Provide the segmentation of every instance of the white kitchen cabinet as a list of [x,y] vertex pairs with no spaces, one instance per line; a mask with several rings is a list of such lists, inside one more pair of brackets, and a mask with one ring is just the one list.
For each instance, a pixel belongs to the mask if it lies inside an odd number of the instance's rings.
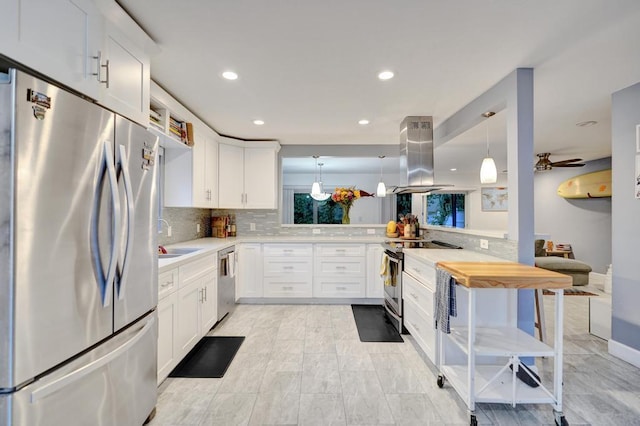
[[263,273],[264,297],[301,297],[305,298],[312,297],[313,291],[313,279],[312,244],[264,244]]
[[179,347],[176,340],[178,335],[177,331],[178,311],[178,295],[175,291],[159,300],[157,309],[158,313],[158,345],[157,362],[158,374],[157,372],[158,383],[162,382],[169,374],[178,363]]
[[380,269],[382,261],[382,257],[384,250],[380,244],[368,244],[367,247],[366,257],[367,265],[366,288],[366,298],[377,298],[381,299],[384,298],[384,284],[383,279],[380,275]]
[[277,154],[280,145],[276,142],[260,142],[238,141],[227,138],[221,138],[219,146],[218,190],[219,208],[252,209],[276,209],[278,204]]
[[402,275],[403,295],[403,306],[404,326],[408,330],[425,353],[434,364],[436,363],[437,337],[434,327],[435,297],[435,268],[413,257],[405,256],[405,267]]
[[168,207],[184,207],[213,208],[218,207],[217,192],[217,162],[218,148],[215,133],[209,129],[199,126],[195,128],[196,139],[192,148],[173,147],[177,145],[165,145],[165,181],[164,204]]
[[114,25],[107,21],[105,25],[105,35],[99,74],[100,81],[105,81],[100,86],[99,103],[113,110],[146,127],[149,119],[150,75],[150,58],[148,53],[141,47],[137,45],[128,38]]
[[365,284],[366,280],[366,253],[364,244],[316,244],[314,251],[314,273],[313,296],[317,297],[344,298],[342,297],[362,298],[366,296]]
[[258,298],[263,297],[263,268],[262,249],[261,244],[241,244],[238,248],[238,268],[236,294],[236,300],[240,298]]
[[178,350],[182,357],[188,353],[195,345],[201,336],[200,315],[202,300],[202,286],[201,280],[196,280],[178,290],[178,317],[177,328],[178,332],[177,341]]
[[99,9],[92,0],[12,0],[3,2],[2,9],[2,30],[4,37],[0,37],[0,53],[5,55],[37,71],[94,99],[99,98],[100,84],[93,74],[97,72],[98,66],[97,58],[101,50],[104,37],[103,17]]
[[196,344],[217,322],[217,254],[213,253],[195,259],[178,267],[159,273],[158,278],[159,301],[158,306],[158,382],[163,381],[168,375]]
[[2,23],[0,31],[0,53],[36,71],[41,74],[90,98],[120,114],[145,126],[148,120],[149,80],[149,55],[146,49],[155,44],[114,1],[70,0],[8,0],[2,4]]

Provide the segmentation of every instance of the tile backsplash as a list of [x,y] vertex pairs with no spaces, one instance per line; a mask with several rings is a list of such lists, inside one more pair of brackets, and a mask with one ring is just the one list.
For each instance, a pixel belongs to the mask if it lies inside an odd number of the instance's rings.
[[[211,209],[175,208],[164,207],[162,213],[162,217],[167,223],[163,221],[159,221],[159,225],[161,224],[160,232],[158,235],[158,244],[163,245],[168,245],[200,238],[211,236]],[[168,225],[172,227],[172,237],[167,236],[167,229]],[[196,232],[197,228],[196,224],[200,224],[200,232]]]

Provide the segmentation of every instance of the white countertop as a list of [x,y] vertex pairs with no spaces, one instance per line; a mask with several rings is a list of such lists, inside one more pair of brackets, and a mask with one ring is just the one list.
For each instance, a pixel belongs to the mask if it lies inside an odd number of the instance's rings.
[[[168,248],[198,248],[199,250],[173,258],[159,259],[158,264],[160,273],[191,261],[199,257],[216,252],[239,243],[311,243],[370,244],[378,244],[384,241],[395,240],[402,241],[398,239],[391,239],[381,236],[335,236],[331,237],[318,235],[313,237],[305,236],[258,236],[254,237],[246,236],[235,238],[203,238],[164,246]],[[504,262],[504,259],[470,250],[456,249],[404,249],[405,255],[424,261],[433,266],[440,261],[483,261]]]
[[508,260],[470,250],[458,249],[404,249],[403,252],[406,257],[412,257],[427,263],[431,266],[435,266],[436,263],[442,261],[455,261],[504,262]]

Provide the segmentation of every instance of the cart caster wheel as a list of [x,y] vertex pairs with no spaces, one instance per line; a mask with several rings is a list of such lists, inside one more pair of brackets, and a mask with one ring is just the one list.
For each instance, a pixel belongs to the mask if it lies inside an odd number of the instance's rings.
[[477,419],[475,415],[471,415],[470,418],[470,426],[477,426],[478,424]]
[[565,417],[566,416],[561,416],[560,419],[560,424],[556,418],[555,423],[557,426],[569,426],[569,424]]
[[442,375],[438,375],[437,381],[437,385],[439,388],[443,388],[445,380],[445,377]]

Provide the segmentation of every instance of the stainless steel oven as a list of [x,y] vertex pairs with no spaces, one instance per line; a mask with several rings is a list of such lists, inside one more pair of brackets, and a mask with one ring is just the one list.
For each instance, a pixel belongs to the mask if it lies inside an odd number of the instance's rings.
[[404,269],[404,258],[403,249],[409,248],[422,249],[461,249],[461,247],[435,240],[429,241],[421,240],[413,241],[387,241],[383,243],[384,253],[387,257],[389,261],[390,271],[390,280],[394,285],[384,285],[384,305],[388,316],[399,332],[403,333],[407,332],[403,325],[403,305],[402,294],[403,290],[402,279],[402,273]]
[[402,276],[404,256],[401,251],[395,251],[386,247],[384,254],[388,257],[388,263],[391,285],[384,285],[384,296],[385,308],[387,313],[395,327],[401,332],[403,328],[402,319],[403,312],[402,291]]

